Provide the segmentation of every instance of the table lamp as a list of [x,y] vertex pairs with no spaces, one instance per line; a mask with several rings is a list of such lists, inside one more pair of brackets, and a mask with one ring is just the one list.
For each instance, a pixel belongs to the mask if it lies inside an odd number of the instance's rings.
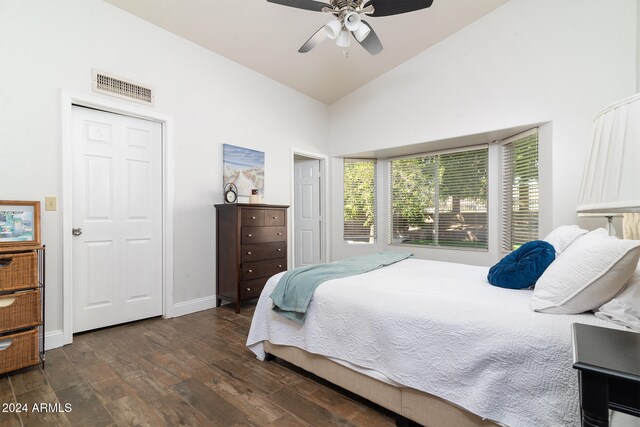
[[579,194],[579,205],[576,210],[579,216],[600,216],[607,217],[610,236],[615,234],[611,218],[627,213],[640,213],[640,93],[607,106],[595,115],[593,139]]

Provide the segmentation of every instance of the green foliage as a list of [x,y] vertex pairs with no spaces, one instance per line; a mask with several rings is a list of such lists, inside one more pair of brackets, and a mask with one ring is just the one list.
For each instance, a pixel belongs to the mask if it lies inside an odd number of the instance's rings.
[[439,201],[448,200],[450,196],[453,200],[453,210],[460,212],[460,200],[465,199],[471,201],[486,202],[487,190],[487,150],[483,149],[430,156],[418,157],[396,160],[392,161],[391,180],[393,218],[399,218],[404,225],[411,227],[418,227],[424,225],[435,210],[435,202],[436,188]]
[[392,161],[391,175],[392,190],[392,214],[394,218],[400,217],[410,226],[419,226],[424,224],[428,216],[428,211],[433,211],[434,207],[433,197],[435,186],[435,174],[436,166],[435,157],[416,157]]
[[375,161],[351,161],[345,160],[344,165],[344,221],[351,221],[363,219],[363,226],[370,226],[374,224],[375,216]]
[[486,200],[487,194],[487,149],[466,151],[454,153],[439,155],[439,168],[440,178],[439,193],[441,199],[451,197],[454,199],[466,199],[480,201]]

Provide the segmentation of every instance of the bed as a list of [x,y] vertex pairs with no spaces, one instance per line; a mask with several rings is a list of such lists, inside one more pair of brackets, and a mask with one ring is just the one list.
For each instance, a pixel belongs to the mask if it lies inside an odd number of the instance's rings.
[[617,327],[590,314],[558,315],[536,313],[530,310],[531,290],[511,290],[493,287],[486,282],[488,268],[410,258],[372,272],[326,282],[317,288],[303,324],[291,321],[274,312],[269,296],[283,272],[269,279],[258,301],[246,345],[261,359],[272,354],[368,399],[406,418],[427,426],[504,425],[515,426],[577,426],[580,422],[577,372],[572,369],[571,326],[574,322]]

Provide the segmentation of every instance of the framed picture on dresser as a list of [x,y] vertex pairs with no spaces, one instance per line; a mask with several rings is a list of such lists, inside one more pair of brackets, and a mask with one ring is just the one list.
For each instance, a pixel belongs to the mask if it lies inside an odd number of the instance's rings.
[[236,146],[227,144],[223,144],[223,181],[224,185],[232,184],[236,187],[238,196],[250,198],[253,189],[257,189],[260,195],[264,196],[265,156],[265,152]]
[[0,247],[13,246],[39,245],[41,241],[40,232],[40,201],[12,201],[0,200]]

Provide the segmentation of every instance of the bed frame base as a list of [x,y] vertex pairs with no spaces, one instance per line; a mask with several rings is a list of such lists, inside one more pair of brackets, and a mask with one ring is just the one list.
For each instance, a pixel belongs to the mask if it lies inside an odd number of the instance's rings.
[[422,425],[426,427],[495,427],[499,425],[494,422],[480,417],[433,395],[417,390],[405,387],[397,387],[356,372],[327,358],[294,347],[275,345],[265,340],[264,345],[267,356],[266,360],[272,360],[277,357],[385,408],[397,414],[396,425],[403,427],[413,427],[417,425]]
[[397,427],[420,427],[421,425],[416,422],[409,419],[400,415],[396,415],[396,419],[395,417]]

